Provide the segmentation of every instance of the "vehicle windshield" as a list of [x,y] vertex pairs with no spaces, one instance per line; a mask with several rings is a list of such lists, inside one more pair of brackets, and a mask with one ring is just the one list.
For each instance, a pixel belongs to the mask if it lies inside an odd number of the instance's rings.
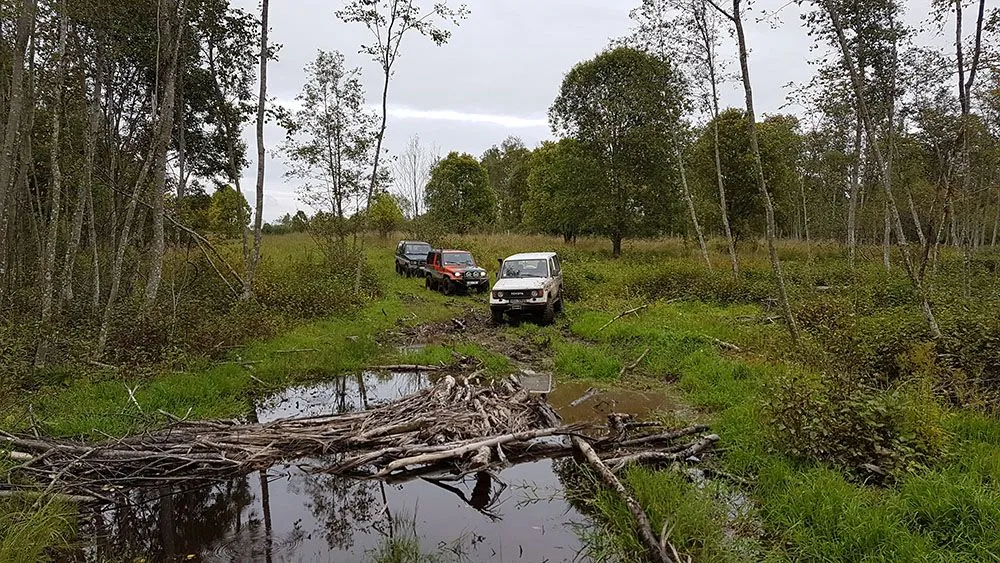
[[421,255],[426,256],[432,250],[430,245],[426,244],[407,244],[405,248],[405,254],[410,255]]
[[467,252],[449,252],[442,254],[442,261],[445,266],[475,266],[475,263],[471,254]]
[[501,274],[501,278],[547,278],[549,274],[548,271],[548,264],[546,259],[531,259],[527,260],[508,260],[504,262]]

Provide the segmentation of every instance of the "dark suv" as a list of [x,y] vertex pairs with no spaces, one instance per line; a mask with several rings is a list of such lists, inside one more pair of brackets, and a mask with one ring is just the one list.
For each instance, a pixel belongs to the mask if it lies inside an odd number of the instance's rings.
[[403,240],[397,246],[395,257],[395,263],[396,273],[407,277],[411,277],[422,274],[422,268],[426,263],[427,256],[431,252],[432,248],[430,244],[420,241],[407,241]]

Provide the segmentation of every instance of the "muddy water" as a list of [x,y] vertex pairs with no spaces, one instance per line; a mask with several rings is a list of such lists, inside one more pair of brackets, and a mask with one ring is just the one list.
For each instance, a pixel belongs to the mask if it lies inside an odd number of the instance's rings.
[[[315,473],[309,469],[324,466],[323,458],[301,461],[204,488],[188,491],[137,491],[115,509],[84,518],[81,531],[88,541],[68,561],[140,560],[149,561],[370,561],[393,539],[406,538],[443,561],[584,561],[585,546],[575,530],[589,525],[588,520],[564,499],[562,477],[571,462],[548,460],[505,469],[495,479],[484,474],[461,482],[437,483],[419,480],[397,485],[353,480]],[[260,404],[256,413],[259,421],[355,410],[378,402],[389,401],[430,384],[426,376],[415,374],[363,374],[315,386],[289,389]],[[568,404],[586,392],[587,385],[559,384],[549,397],[567,421],[601,420],[608,411],[641,413],[670,406],[661,400],[630,394],[599,394],[572,408]]]

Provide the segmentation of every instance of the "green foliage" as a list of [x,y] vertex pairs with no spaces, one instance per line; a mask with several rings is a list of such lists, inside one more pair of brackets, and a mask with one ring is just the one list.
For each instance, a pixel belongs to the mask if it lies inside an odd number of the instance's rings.
[[211,195],[211,201],[208,211],[208,224],[211,231],[225,238],[238,238],[251,220],[250,207],[245,198],[230,186],[221,186]]
[[[718,126],[720,163],[725,185],[728,211],[734,234],[741,238],[747,238],[763,233],[764,204],[754,173],[754,157],[749,148],[748,123],[743,110],[727,109],[702,129],[692,148],[691,167],[693,180],[699,187],[704,199],[711,200],[717,197],[717,186],[714,127]],[[799,195],[797,170],[802,142],[795,117],[780,115],[767,117],[757,125],[762,164],[767,184],[777,203],[777,221],[790,227],[788,218],[796,216],[800,202],[796,199]]]
[[770,385],[765,409],[772,434],[774,447],[789,457],[834,463],[862,477],[879,478],[862,466],[873,465],[893,476],[918,473],[939,459],[946,449],[948,438],[942,426],[943,413],[928,390],[917,387],[900,387],[887,392],[880,391],[859,378],[840,375],[821,377],[796,373],[778,378]]
[[524,223],[539,232],[562,235],[567,239],[586,232],[591,226],[591,216],[593,212],[593,194],[605,189],[606,180],[596,159],[575,139],[564,139],[555,143],[546,141],[532,154],[529,174],[527,180],[529,189],[527,200],[523,202]]
[[386,237],[403,223],[404,219],[403,213],[398,200],[393,196],[387,192],[380,192],[373,198],[371,206],[368,211],[368,216],[369,224],[374,226],[382,237]]
[[[72,507],[60,502],[42,499],[37,504],[35,498],[26,497],[22,498],[0,498],[0,561],[15,563],[34,563],[47,559],[52,548],[67,548],[75,535],[76,521]],[[0,465],[0,475],[4,468]]]
[[615,255],[620,255],[622,238],[661,231],[673,216],[667,212],[677,201],[672,163],[673,138],[671,132],[676,130],[685,105],[682,78],[669,60],[627,47],[619,47],[604,52],[593,59],[576,65],[565,77],[559,95],[550,109],[550,120],[556,134],[577,139],[598,162],[605,177],[602,188],[591,195],[593,216],[589,218],[594,232],[608,236],[612,240]]
[[498,200],[498,227],[503,230],[516,230],[522,228],[522,206],[528,195],[528,176],[530,172],[532,151],[526,148],[521,140],[515,137],[509,137],[499,146],[493,146],[485,152],[480,163],[487,172],[491,187]]
[[426,188],[426,201],[429,220],[443,228],[445,232],[464,233],[490,226],[495,218],[496,196],[491,189],[487,172],[473,156],[452,152],[432,169],[430,181]]

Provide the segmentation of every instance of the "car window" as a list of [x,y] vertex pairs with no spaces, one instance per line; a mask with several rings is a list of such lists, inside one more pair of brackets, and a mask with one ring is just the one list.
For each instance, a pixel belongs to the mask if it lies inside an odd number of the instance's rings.
[[556,274],[561,273],[561,264],[560,260],[558,256],[554,256],[552,260],[553,260],[554,267],[554,271]]
[[549,276],[549,265],[547,259],[526,259],[524,260],[508,260],[504,262],[501,274],[501,278],[545,278]]
[[432,250],[431,249],[430,245],[422,244],[407,244],[404,251],[408,255],[425,255]]
[[475,266],[475,262],[471,254],[467,252],[447,252],[442,254],[442,261],[445,266]]

